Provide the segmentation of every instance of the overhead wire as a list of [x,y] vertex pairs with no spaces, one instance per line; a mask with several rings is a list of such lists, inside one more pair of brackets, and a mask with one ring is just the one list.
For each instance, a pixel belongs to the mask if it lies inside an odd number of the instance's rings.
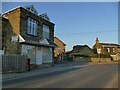
[[94,33],[92,34],[99,33],[105,33],[114,32],[118,32],[118,30],[109,30],[107,31],[99,31],[87,32],[75,33],[69,33],[57,34],[55,35],[79,35],[82,34],[80,35],[85,34],[90,34]]

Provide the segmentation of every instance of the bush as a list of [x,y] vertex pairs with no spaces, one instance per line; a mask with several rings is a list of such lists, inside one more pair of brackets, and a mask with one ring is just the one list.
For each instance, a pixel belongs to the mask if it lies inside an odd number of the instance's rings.
[[101,55],[97,54],[94,54],[90,55],[90,57],[99,57]]
[[85,57],[91,57],[88,55],[82,55],[78,54],[73,56]]

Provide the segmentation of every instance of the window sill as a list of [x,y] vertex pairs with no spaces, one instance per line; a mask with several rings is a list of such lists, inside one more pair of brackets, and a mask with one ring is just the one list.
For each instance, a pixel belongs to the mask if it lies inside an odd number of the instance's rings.
[[27,35],[35,37],[38,37],[38,35],[34,35],[32,34],[26,33]]

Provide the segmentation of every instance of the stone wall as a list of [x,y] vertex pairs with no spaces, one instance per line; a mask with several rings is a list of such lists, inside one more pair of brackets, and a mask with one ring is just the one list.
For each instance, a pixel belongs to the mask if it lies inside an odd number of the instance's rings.
[[12,37],[17,35],[15,33],[13,30],[13,29],[12,25],[11,25],[9,20],[4,18],[2,18],[2,49],[4,49],[4,53],[7,54],[17,54],[19,49],[18,44],[17,42],[12,42]]
[[111,62],[111,58],[91,58],[91,61],[95,63],[100,63],[98,62],[105,63]]
[[74,61],[87,62],[100,63],[101,62],[102,63],[106,63],[111,62],[111,58],[97,58],[85,57],[74,57],[73,60]]
[[88,62],[92,59],[88,57],[75,57],[77,56],[73,57],[73,61],[77,61],[84,62]]

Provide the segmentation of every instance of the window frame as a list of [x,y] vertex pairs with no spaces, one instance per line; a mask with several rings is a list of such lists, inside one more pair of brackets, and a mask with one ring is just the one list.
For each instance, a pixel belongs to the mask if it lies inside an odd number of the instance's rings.
[[38,21],[37,20],[30,17],[27,17],[27,34],[34,36],[38,36],[37,32],[38,30]]
[[108,46],[107,50],[108,54],[110,52],[110,48]]
[[[50,26],[46,24],[43,23],[42,25],[43,29],[43,37],[49,39],[50,39]],[[45,29],[44,30],[44,28],[45,28]]]

